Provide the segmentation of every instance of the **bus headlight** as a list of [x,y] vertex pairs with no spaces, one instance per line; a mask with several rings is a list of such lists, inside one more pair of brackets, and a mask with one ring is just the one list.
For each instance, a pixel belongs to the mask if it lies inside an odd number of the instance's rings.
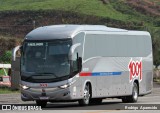
[[73,81],[64,85],[59,86],[59,88],[65,89],[66,88],[70,86],[74,83],[75,83],[76,80]]
[[21,85],[21,88],[25,90],[28,89],[29,89],[29,87],[24,85]]
[[64,84],[66,85],[58,86],[63,89],[64,89],[70,86],[68,85],[70,84]]

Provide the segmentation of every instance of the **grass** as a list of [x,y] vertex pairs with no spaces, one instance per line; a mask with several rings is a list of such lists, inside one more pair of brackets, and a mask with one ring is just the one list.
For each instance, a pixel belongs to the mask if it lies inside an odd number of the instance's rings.
[[115,19],[117,18],[117,16],[122,19],[128,18],[126,16],[126,15],[121,14],[117,12],[117,11],[113,9],[111,5],[104,5],[98,0],[44,0],[46,1],[42,0],[1,0],[0,3],[1,4],[0,11],[11,10],[46,10],[51,9],[60,10],[69,11],[73,11],[81,13],[86,14],[108,17],[108,16]]
[[[32,11],[39,10],[58,10],[74,12],[81,14],[92,15],[104,18],[109,18],[115,20],[121,21],[125,23],[143,23],[143,26],[146,26],[151,29],[154,29],[155,25],[154,26],[155,21],[159,21],[152,17],[147,15],[141,14],[143,13],[138,12],[134,9],[129,6],[123,2],[126,0],[110,0],[110,3],[106,4],[104,4],[99,0],[44,0],[46,1],[42,0],[0,0],[0,11],[6,11],[10,10],[13,11],[17,11],[22,10],[20,11],[29,10],[34,10]],[[159,4],[158,0],[153,0],[151,1],[155,1],[155,3]],[[133,24],[132,25],[132,26],[139,27],[139,25]],[[160,27],[157,28],[160,29]]]
[[1,76],[5,74],[3,70],[1,68],[0,72],[0,76]]
[[[5,75],[5,73],[3,69],[0,69],[0,76]],[[8,71],[8,69],[4,69],[6,70],[7,73]]]
[[155,3],[158,5],[160,5],[160,1],[158,0],[148,0]]
[[14,91],[12,90],[8,87],[0,87],[0,94],[4,94],[13,93],[19,93],[19,90]]
[[[114,4],[119,5],[121,5],[121,7],[126,7],[126,4],[116,4],[119,2],[115,1],[113,2],[108,4],[104,4],[99,0],[44,0],[46,1],[42,0],[1,0],[0,3],[0,11],[13,10],[51,10],[49,9],[58,10],[71,11],[80,13],[90,15],[92,15],[104,17],[108,17],[112,19],[124,21],[143,21],[145,16],[140,16],[143,14],[136,13],[136,15],[126,14],[120,12],[113,7]],[[130,11],[131,12],[135,10]]]

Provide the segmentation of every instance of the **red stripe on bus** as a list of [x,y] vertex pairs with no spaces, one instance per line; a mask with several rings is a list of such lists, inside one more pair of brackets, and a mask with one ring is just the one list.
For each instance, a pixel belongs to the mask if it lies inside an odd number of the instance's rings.
[[80,76],[91,76],[91,73],[80,73]]

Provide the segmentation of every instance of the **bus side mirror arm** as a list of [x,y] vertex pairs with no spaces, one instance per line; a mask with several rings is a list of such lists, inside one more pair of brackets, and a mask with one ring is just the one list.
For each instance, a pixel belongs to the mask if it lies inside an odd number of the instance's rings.
[[22,47],[20,46],[16,46],[12,51],[12,60],[15,61],[16,61],[16,52]]
[[80,57],[78,57],[78,72],[81,72],[82,68],[82,58]]
[[73,60],[73,57],[72,59],[75,49],[82,44],[78,43],[73,45],[72,45],[69,52],[69,60]]

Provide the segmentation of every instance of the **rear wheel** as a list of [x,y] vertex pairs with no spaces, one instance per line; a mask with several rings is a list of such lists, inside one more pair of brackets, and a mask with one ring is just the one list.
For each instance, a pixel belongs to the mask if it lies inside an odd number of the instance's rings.
[[122,102],[128,103],[132,103],[137,102],[138,98],[138,92],[139,94],[138,90],[138,86],[136,82],[135,84],[134,82],[132,90],[132,95],[130,96],[124,97],[122,98]]
[[89,103],[91,94],[90,93],[90,89],[89,84],[87,84],[84,89],[84,98],[80,100],[79,101],[79,105],[84,106],[88,105]]
[[42,108],[46,107],[47,103],[47,101],[45,101],[37,100],[36,102],[37,106],[41,106]]

